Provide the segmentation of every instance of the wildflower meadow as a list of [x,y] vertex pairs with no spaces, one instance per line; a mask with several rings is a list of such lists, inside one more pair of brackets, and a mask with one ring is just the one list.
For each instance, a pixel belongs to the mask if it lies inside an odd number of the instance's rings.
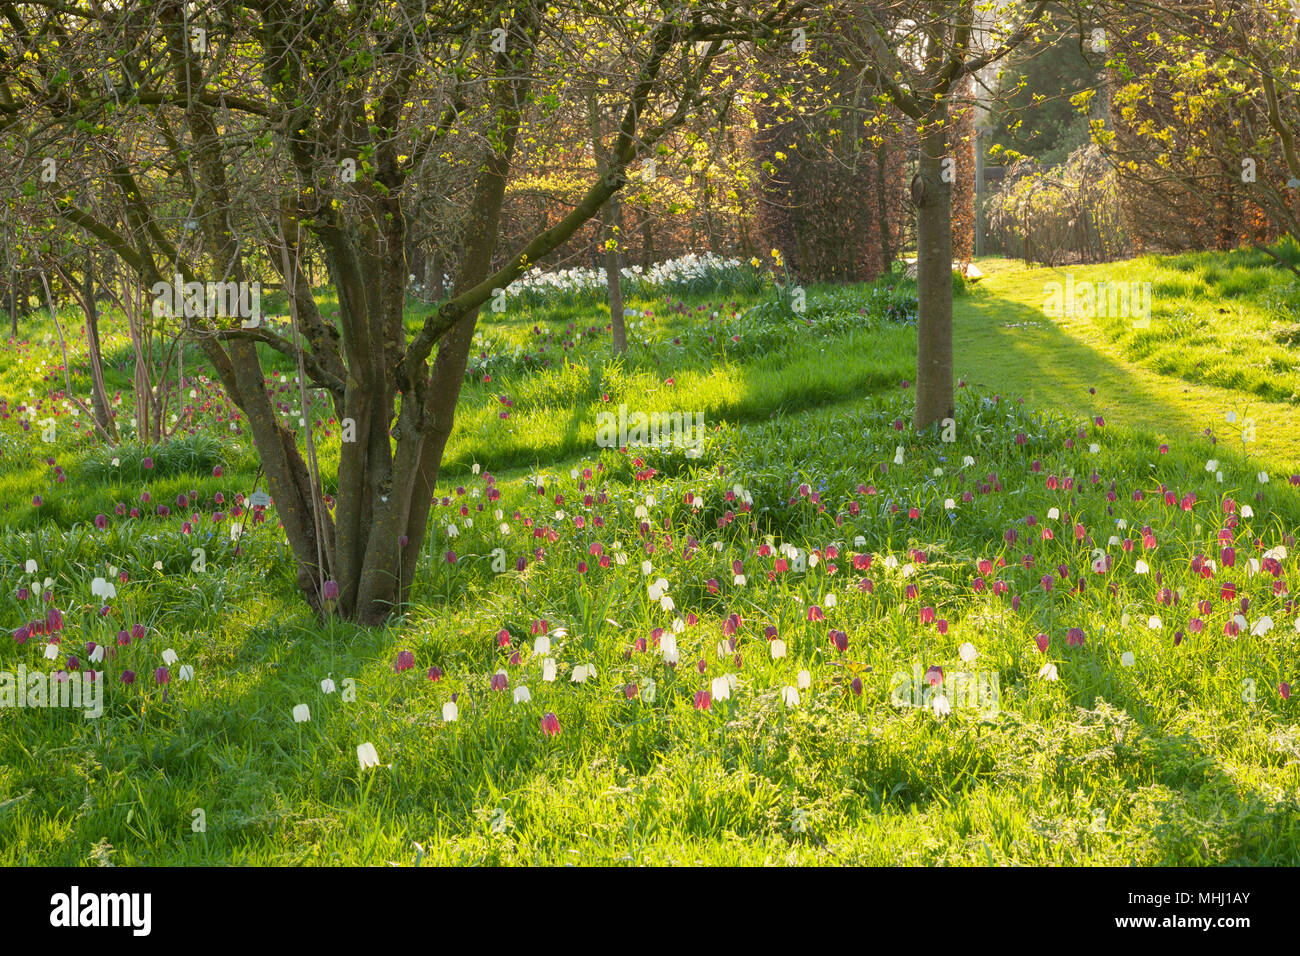
[[[179,939],[176,882],[113,883],[114,867],[370,867],[377,876],[347,903],[361,914],[411,891],[378,872],[428,866],[1118,868],[1086,898],[1047,877],[966,877],[933,896],[987,910],[1016,898],[1048,927],[1066,897],[1095,925],[1245,930],[1264,904],[1246,885],[1186,870],[1300,863],[1300,247],[1296,240],[1296,24],[1285,0],[1238,4],[823,2],[303,3],[0,1],[0,621],[0,865],[55,868],[22,919]],[[248,905],[316,906],[307,885],[256,876]],[[872,905],[927,908],[927,895],[881,878]]]

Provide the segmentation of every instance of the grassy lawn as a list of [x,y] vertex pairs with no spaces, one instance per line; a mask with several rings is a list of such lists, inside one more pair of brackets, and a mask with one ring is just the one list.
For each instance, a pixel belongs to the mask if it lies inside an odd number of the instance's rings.
[[[959,409],[954,442],[909,432],[915,341],[903,287],[814,288],[800,320],[761,306],[771,292],[675,293],[634,297],[633,349],[613,362],[601,306],[583,301],[517,306],[487,319],[461,408],[409,615],[381,631],[313,620],[293,594],[294,569],[273,517],[256,524],[237,496],[252,492],[257,460],[217,389],[196,380],[194,431],[165,450],[98,448],[60,418],[54,445],[19,422],[62,412],[60,352],[40,323],[0,354],[0,625],[0,671],[96,671],[105,693],[97,720],[66,709],[0,708],[0,864],[841,863],[1203,864],[1300,862],[1300,736],[1289,688],[1300,677],[1294,535],[1300,525],[1293,348],[1283,330],[1294,290],[1277,270],[1205,256],[1075,269],[1076,278],[1136,276],[1153,282],[1152,328],[1139,335],[1120,322],[1043,316],[1043,283],[1065,272],[982,261],[987,277],[956,297]],[[597,415],[625,403],[631,410],[701,412],[708,427],[696,449],[596,447]],[[337,461],[337,422],[313,404],[325,482]],[[301,416],[292,369],[267,362],[288,421]],[[112,390],[130,383],[124,341],[110,337]],[[57,633],[22,633],[54,608],[63,614]],[[1256,421],[1253,444],[1225,415]],[[362,766],[362,745],[372,744],[380,765]]]
[[[1296,463],[1300,430],[1300,353],[1292,333],[1300,321],[1300,285],[1267,268],[1264,254],[1240,252],[1227,255],[1193,255],[1068,268],[1029,268],[1009,260],[982,260],[979,267],[987,274],[971,295],[957,299],[955,320],[956,372],[972,384],[1024,398],[1027,403],[1085,416],[1096,412],[1165,440],[1191,440],[1209,428],[1220,443],[1241,445],[1243,426],[1249,419],[1255,424],[1252,454],[1282,469]],[[1045,285],[1054,281],[1063,284],[1071,273],[1077,282],[1151,283],[1151,328],[1134,330],[1131,320],[1075,316],[1050,318],[1044,314]],[[1226,416],[1235,412],[1238,427],[1229,426]]]

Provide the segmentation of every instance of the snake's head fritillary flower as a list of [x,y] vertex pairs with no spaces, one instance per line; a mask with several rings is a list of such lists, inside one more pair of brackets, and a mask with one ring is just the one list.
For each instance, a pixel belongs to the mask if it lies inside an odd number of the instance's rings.
[[560,725],[557,716],[552,712],[548,712],[541,718],[541,727],[545,736],[550,737],[557,736],[560,732]]

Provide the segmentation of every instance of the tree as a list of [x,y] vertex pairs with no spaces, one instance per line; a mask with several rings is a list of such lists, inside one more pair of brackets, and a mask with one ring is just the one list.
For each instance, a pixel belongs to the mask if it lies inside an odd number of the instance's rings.
[[[297,567],[299,588],[312,607],[376,625],[407,603],[480,307],[571,236],[626,184],[631,165],[694,115],[708,114],[727,93],[710,82],[721,67],[777,36],[809,7],[807,0],[776,0],[757,9],[743,0],[627,4],[605,0],[479,3],[472,0],[209,0],[143,0],[107,5],[51,0],[3,2],[0,14],[12,28],[3,40],[6,64],[18,66],[0,84],[8,125],[32,143],[18,181],[39,193],[38,158],[94,147],[95,178],[122,214],[101,217],[78,207],[55,183],[43,195],[58,218],[105,246],[151,287],[215,275],[244,289],[264,275],[278,277],[287,293],[291,322],[283,335],[242,315],[226,319],[186,299],[183,321],[246,418]],[[608,97],[620,107],[604,170],[568,214],[498,260],[501,205],[522,129],[564,91],[568,67],[593,43],[608,44],[618,72],[608,77]],[[453,162],[463,142],[473,142],[473,185],[460,219],[463,253],[452,295],[408,334],[404,318],[408,208],[421,173]],[[309,384],[327,394],[343,424],[336,512],[325,507],[311,422],[284,421],[268,396],[258,348],[282,351],[298,366],[303,409]],[[322,251],[339,304],[337,317],[321,313],[302,267],[315,247]]]
[[952,187],[955,165],[950,115],[960,83],[1003,58],[1033,35],[1047,2],[1033,4],[929,0],[898,0],[893,3],[859,3],[853,25],[860,40],[853,57],[865,80],[895,107],[917,124],[920,162],[909,191],[916,210],[918,309],[918,360],[913,426],[918,432],[954,416],[952,262]]
[[1105,56],[1112,84],[1112,129],[1093,132],[1119,173],[1126,218],[1139,237],[1171,248],[1228,247],[1300,232],[1297,199],[1300,193],[1300,13],[1290,0],[1256,0],[1247,4],[1222,0],[1155,0],[1139,3],[1089,3],[1087,13],[1109,41]]

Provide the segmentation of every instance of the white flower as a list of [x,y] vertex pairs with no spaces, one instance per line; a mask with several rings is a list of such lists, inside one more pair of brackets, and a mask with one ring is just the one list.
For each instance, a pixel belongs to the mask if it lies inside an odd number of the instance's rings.
[[93,662],[98,663],[103,661],[105,654],[104,645],[100,644],[97,644],[94,650],[89,655],[89,659]]
[[1048,510],[1047,514],[1048,520],[1058,520],[1060,516],[1059,508],[1053,507]]
[[296,722],[308,722],[311,718],[308,704],[303,703],[295,706],[292,711],[293,720]]
[[1054,681],[1058,680],[1058,674],[1056,666],[1050,662],[1043,665],[1038,674],[1040,678],[1050,681]]
[[379,758],[375,746],[370,741],[357,746],[357,754],[361,769],[365,769],[379,766]]
[[1151,615],[1148,620],[1148,628],[1154,630],[1162,629],[1163,625],[1162,621],[1157,615]]
[[975,465],[975,460],[971,455],[966,455],[963,459],[963,466],[969,467]]
[[194,671],[192,665],[187,664],[181,666],[178,671],[178,679],[183,682],[187,682],[193,680]]
[[797,685],[799,689],[808,689],[811,685],[811,676],[809,671],[805,669],[806,670],[801,670],[797,676]]
[[795,687],[786,685],[782,691],[782,699],[785,706],[789,708],[793,708],[798,706],[800,702],[800,696],[798,691]]
[[1135,654],[1131,651],[1125,651],[1121,657],[1121,664],[1126,667],[1132,667],[1135,663]]
[[1091,443],[1089,447],[1089,452],[1092,454],[1098,454],[1100,450],[1099,444],[1095,443]]
[[1241,517],[1246,519],[1254,517],[1253,508],[1248,504],[1241,507]]
[[581,683],[585,683],[589,677],[596,677],[594,665],[577,665],[572,669],[571,676],[571,682]]
[[46,659],[53,660],[57,659],[59,652],[59,645],[51,643],[45,646],[44,655]]
[[29,574],[37,573],[38,569],[38,563],[33,559],[28,559],[25,564],[25,572]]
[[92,580],[91,590],[92,594],[103,598],[106,600],[110,600],[116,596],[116,589],[113,584],[102,577],[97,577]]
[[958,651],[959,655],[963,662],[968,663],[972,662],[977,657],[978,653],[975,647],[970,642],[965,642],[959,646]]
[[673,634],[679,634],[683,632],[686,626],[684,620],[679,617],[673,619],[671,627]]
[[712,679],[711,686],[711,690],[712,698],[719,701],[729,699],[731,695],[731,684],[726,675]]
[[1248,628],[1248,622],[1244,616],[1240,614],[1235,614],[1232,619],[1239,629],[1244,630]]
[[1260,618],[1251,629],[1251,634],[1255,636],[1262,636],[1273,628],[1274,622],[1270,616],[1265,615]]
[[939,694],[932,699],[932,707],[936,716],[943,717],[951,713],[952,708],[950,703],[945,695]]
[[1139,559],[1135,562],[1134,570],[1136,574],[1148,574],[1150,569],[1146,561]]
[[1218,460],[1212,459],[1206,461],[1205,470],[1211,474],[1219,470],[1219,464]]
[[1226,413],[1225,418],[1227,423],[1231,424],[1236,422],[1237,418],[1235,411],[1230,410]]
[[557,671],[556,662],[550,658],[546,658],[543,662],[543,673],[542,678],[544,682],[555,682]]
[[527,703],[531,701],[531,695],[527,686],[521,685],[515,688],[513,694],[514,704]]
[[449,523],[446,529],[446,533],[447,537],[452,538],[458,537],[459,533],[459,528],[453,523]]
[[472,466],[472,474],[476,475],[480,474],[481,468],[480,464],[476,462]]
[[897,446],[894,458],[894,464],[901,465],[904,463],[904,446]]
[[456,702],[448,700],[442,707],[442,717],[445,722],[453,722],[457,721],[459,712]]
[[1224,475],[1222,471],[1216,471],[1216,480],[1219,484],[1224,482]]
[[735,574],[733,578],[733,585],[739,587],[747,585],[747,577],[743,574]]
[[1260,484],[1265,484],[1269,483],[1269,477],[1267,472],[1262,471],[1258,473],[1257,479]]
[[549,637],[545,635],[539,635],[534,642],[533,650],[536,655],[544,656],[548,654],[551,646],[551,642]]
[[944,506],[945,510],[954,510],[956,505],[954,499],[950,498],[946,498],[944,502]]
[[170,665],[175,664],[178,659],[177,653],[173,649],[169,648],[163,651],[162,658],[165,664]]
[[652,564],[648,559],[642,561],[641,570],[643,575],[648,576],[652,573]]
[[[779,638],[770,641],[770,652],[773,660],[784,658],[786,655],[786,646],[784,641]],[[1300,630],[1300,617],[1297,620],[1297,630]]]
[[325,694],[330,694],[336,692],[336,687],[335,683],[332,679],[327,677],[320,682],[321,691]]

